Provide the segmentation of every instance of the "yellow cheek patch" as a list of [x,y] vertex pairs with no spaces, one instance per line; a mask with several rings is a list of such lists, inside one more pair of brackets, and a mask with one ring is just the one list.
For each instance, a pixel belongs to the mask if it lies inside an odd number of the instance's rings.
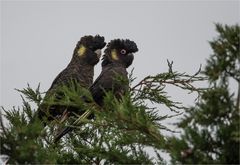
[[79,49],[78,48],[78,52],[77,52],[79,56],[80,56],[84,55],[86,51],[86,47],[82,45],[81,45]]
[[116,50],[115,49],[111,51],[111,56],[113,60],[119,60],[119,58],[118,58]]

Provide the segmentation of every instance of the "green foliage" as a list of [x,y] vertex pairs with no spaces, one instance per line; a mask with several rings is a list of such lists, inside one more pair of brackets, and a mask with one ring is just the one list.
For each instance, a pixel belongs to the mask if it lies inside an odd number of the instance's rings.
[[[172,163],[191,164],[215,164],[232,163],[239,164],[239,144],[240,140],[239,125],[240,79],[239,26],[224,26],[217,24],[216,26],[219,36],[210,43],[214,53],[209,59],[203,72],[204,76],[199,76],[200,70],[192,75],[173,71],[172,62],[168,62],[169,68],[168,72],[148,76],[136,83],[131,73],[129,78],[131,83],[129,91],[119,100],[109,91],[104,99],[104,107],[99,107],[93,100],[88,90],[81,87],[73,81],[66,86],[61,86],[48,97],[43,98],[39,86],[34,90],[28,85],[24,90],[17,90],[22,94],[23,106],[6,110],[2,106],[0,127],[1,153],[10,156],[8,163],[15,164],[136,164],[166,164],[161,156],[160,151],[170,152]],[[71,117],[64,121],[60,120],[48,122],[46,128],[37,116],[37,110],[40,105],[47,105],[46,109],[53,105],[77,108],[83,114]],[[171,98],[166,90],[169,85],[189,93],[196,92],[199,96],[199,102],[193,107],[188,108]],[[165,120],[180,114],[184,111],[183,119],[176,125],[184,131],[180,137],[165,137],[161,131],[171,131],[163,124]],[[53,143],[60,129],[70,127],[75,128],[62,138],[58,143]],[[198,81],[206,80],[206,76],[211,85],[206,89],[197,88],[193,84]],[[239,91],[230,93],[230,80],[237,82]],[[161,115],[160,105],[167,107],[174,115]],[[149,154],[147,148],[151,148],[155,153],[155,157]],[[117,77],[118,83],[126,83],[124,79]],[[95,117],[91,120],[86,118],[93,113]]]
[[198,76],[201,70],[201,67],[195,74],[191,75],[190,75],[186,73],[180,73],[176,71],[173,71],[173,66],[172,68],[173,62],[168,62],[169,71],[164,73],[160,73],[154,76],[148,76],[146,77],[130,89],[132,90],[134,96],[133,100],[140,104],[144,103],[148,101],[156,105],[161,104],[165,106],[172,111],[177,112],[182,109],[186,109],[185,108],[180,102],[173,101],[170,96],[167,95],[166,87],[169,86],[176,87],[190,93],[193,92],[201,93],[205,89],[197,88],[192,84],[197,81],[202,81],[206,79],[203,77]]
[[[6,155],[11,156],[9,163],[13,164],[19,163],[23,164],[24,163],[56,163],[55,156],[56,156],[53,148],[45,145],[46,132],[42,129],[42,125],[40,121],[36,117],[35,112],[33,112],[29,104],[23,99],[23,104],[22,109],[18,108],[18,109],[14,108],[10,111],[8,111],[3,108],[2,109],[4,112],[9,125],[4,127],[1,116],[1,153]],[[37,93],[32,94],[33,97]],[[48,155],[47,157],[44,155]]]
[[[23,100],[23,107],[17,109],[5,110],[3,116],[7,121],[8,124],[1,122],[1,153],[10,156],[9,163],[31,163],[72,164],[146,164],[165,163],[159,153],[166,148],[168,143],[161,131],[169,129],[163,123],[164,120],[173,116],[161,116],[157,107],[161,104],[176,112],[186,108],[179,102],[174,101],[167,95],[166,88],[169,84],[189,92],[199,92],[203,90],[193,86],[194,82],[203,80],[202,77],[197,76],[199,72],[193,75],[189,75],[185,73],[179,73],[172,70],[172,63],[169,63],[169,72],[158,74],[155,76],[148,76],[134,86],[130,88],[129,92],[124,95],[121,100],[116,99],[112,92],[107,92],[104,101],[104,107],[99,107],[93,100],[88,90],[80,87],[79,84],[71,83],[67,86],[62,86],[57,89],[57,94],[62,94],[62,99],[56,99],[56,95],[42,99],[39,85],[35,91],[29,86],[25,89],[18,91],[25,96]],[[76,117],[72,117],[64,121],[53,121],[47,124],[44,128],[42,122],[38,120],[36,110],[40,104],[52,105],[71,106],[76,107],[85,113],[80,116],[76,114]],[[65,128],[67,126],[75,128],[62,138],[58,143],[54,143],[54,139],[58,133],[60,129]],[[147,153],[147,147],[153,149],[157,155],[154,158]],[[94,113],[95,118],[92,120],[88,120],[87,115]],[[131,84],[134,79],[130,73]],[[122,84],[126,82],[120,78]],[[152,108],[148,104],[149,100],[151,103]],[[29,102],[33,103],[30,106]]]
[[228,76],[234,79],[239,82],[240,82],[240,71],[239,73],[240,67],[240,45],[239,41],[240,37],[240,29],[239,25],[227,26],[228,25],[223,26],[220,24],[216,24],[216,29],[219,34],[219,36],[215,39],[213,41],[209,42],[214,52],[214,53],[207,61],[207,65],[204,73],[208,76],[210,81],[212,81],[216,82],[217,80],[226,81],[227,81]]
[[[216,29],[219,34],[219,36],[210,43],[213,50],[213,55],[211,55],[203,72],[207,76],[210,83],[209,89],[203,92],[200,97],[200,101],[196,105],[196,106],[186,110],[186,112],[180,122],[177,124],[179,128],[183,129],[183,133],[179,138],[175,137],[168,138],[171,144],[170,150],[172,161],[172,163],[193,164],[239,164],[240,162],[239,154],[240,138],[239,134],[240,118],[239,119],[240,112],[239,108],[240,94],[240,53],[239,49],[240,29],[238,25],[230,26],[223,26],[219,24],[216,24]],[[238,84],[238,91],[231,93],[229,89],[230,87],[230,80]]]

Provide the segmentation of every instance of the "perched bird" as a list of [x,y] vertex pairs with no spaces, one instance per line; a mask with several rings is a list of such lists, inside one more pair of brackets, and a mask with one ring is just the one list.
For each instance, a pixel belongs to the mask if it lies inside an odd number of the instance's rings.
[[[126,68],[128,68],[132,63],[134,58],[133,53],[137,52],[138,50],[136,43],[127,39],[125,40],[120,39],[116,39],[109,42],[106,49],[105,48],[104,54],[102,60],[102,72],[92,85],[91,84],[90,91],[94,100],[98,105],[102,107],[104,102],[103,102],[106,91],[107,92],[112,90],[115,96],[116,97],[120,99],[123,94],[129,89],[129,83],[120,83],[115,80],[119,77],[123,79],[128,81],[128,74]],[[56,136],[55,141],[56,142],[63,136],[73,129],[73,127],[67,127],[64,129]],[[77,120],[71,125],[79,125],[80,121],[81,120]],[[88,112],[87,112],[82,115],[89,116]],[[80,119],[84,118],[81,115]]]
[[[93,81],[94,71],[94,67],[99,61],[99,59],[101,55],[101,50],[106,44],[104,40],[104,37],[98,35],[94,36],[88,35],[90,36],[85,36],[80,39],[77,44],[74,50],[72,58],[70,62],[66,68],[61,72],[59,74],[55,79],[46,94],[45,98],[47,98],[53,95],[57,97],[57,99],[61,99],[63,94],[59,93],[56,94],[58,86],[64,85],[68,86],[70,81],[74,80],[75,81],[85,88],[89,88],[91,84],[92,86]],[[72,110],[71,107],[66,107],[58,105],[53,105],[49,107],[46,103],[45,105],[43,100],[43,103],[39,106],[38,115],[39,117],[42,121],[44,117],[48,120],[53,120],[57,118],[62,116],[64,113],[68,113]]]
[[119,82],[117,81],[118,77],[119,77],[124,80],[128,80],[128,74],[126,68],[128,68],[132,63],[134,58],[133,53],[137,52],[138,50],[136,43],[127,39],[126,40],[116,39],[108,43],[107,47],[104,52],[102,64],[102,71],[98,78],[95,81],[91,86],[90,89],[91,95],[92,93],[93,98],[98,105],[103,106],[103,99],[105,95],[105,92],[112,91],[113,91],[115,97],[120,98],[129,88],[129,82],[125,83]]

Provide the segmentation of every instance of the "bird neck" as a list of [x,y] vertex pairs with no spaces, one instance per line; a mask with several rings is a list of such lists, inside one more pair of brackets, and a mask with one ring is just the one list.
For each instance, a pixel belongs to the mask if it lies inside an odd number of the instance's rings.
[[106,68],[119,67],[126,68],[122,63],[114,62],[109,62],[108,64],[104,65],[102,65],[102,68]]
[[107,65],[102,66],[102,70],[110,70],[108,69],[113,70],[114,70],[118,68],[119,69],[123,71],[124,69],[124,72],[127,72],[127,70],[125,66],[123,64],[119,63],[110,63]]
[[82,60],[79,58],[73,57],[71,61],[70,62],[67,67],[71,70],[72,74],[77,75],[79,76],[77,78],[78,80],[82,86],[88,88],[93,82],[94,70],[94,66],[89,64],[83,60]]

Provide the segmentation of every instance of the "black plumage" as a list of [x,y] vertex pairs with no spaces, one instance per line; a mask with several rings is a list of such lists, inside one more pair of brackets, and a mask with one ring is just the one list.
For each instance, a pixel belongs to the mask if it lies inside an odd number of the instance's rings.
[[[61,99],[62,95],[61,93],[56,93],[59,86],[64,85],[68,86],[71,81],[73,81],[79,83],[82,87],[87,88],[89,88],[93,81],[94,71],[94,67],[99,61],[101,49],[107,44],[104,41],[104,37],[98,35],[94,36],[88,35],[90,36],[85,36],[80,39],[77,44],[74,50],[72,58],[70,62],[66,68],[61,72],[59,74],[54,80],[51,86],[47,92],[45,97],[46,99],[54,95],[57,99]],[[64,112],[69,111],[76,110],[76,109],[68,107],[57,105],[48,106],[43,102],[39,108],[38,114],[41,121],[45,116],[48,120],[52,120],[62,115]]]
[[[134,58],[133,53],[137,52],[138,50],[136,43],[127,39],[125,40],[120,39],[116,39],[108,43],[107,47],[104,52],[105,52],[102,63],[102,71],[101,73],[90,88],[90,91],[92,95],[95,102],[101,106],[103,106],[103,99],[105,95],[105,92],[112,91],[117,98],[119,98],[129,89],[128,74],[126,68],[128,68],[132,63]],[[119,77],[121,78],[119,79],[127,80],[127,82],[123,83],[118,81]]]
[[[105,49],[104,53],[102,60],[102,72],[91,86],[90,91],[92,95],[94,100],[99,106],[103,106],[103,101],[105,94],[105,92],[112,91],[116,97],[120,99],[123,94],[129,89],[128,74],[126,68],[128,68],[132,63],[134,58],[133,53],[137,52],[138,50],[136,43],[127,39],[125,40],[120,39],[116,39],[109,42],[106,49]],[[66,127],[66,128],[60,131],[57,135],[55,139],[55,143],[59,141],[60,138],[69,132],[73,130],[73,127]],[[76,120],[72,125],[78,125],[82,122],[80,120]],[[83,114],[86,115],[88,119],[92,119],[92,116],[88,115],[91,113],[87,112]],[[123,83],[118,81],[119,76],[123,80],[127,80],[127,82]]]

